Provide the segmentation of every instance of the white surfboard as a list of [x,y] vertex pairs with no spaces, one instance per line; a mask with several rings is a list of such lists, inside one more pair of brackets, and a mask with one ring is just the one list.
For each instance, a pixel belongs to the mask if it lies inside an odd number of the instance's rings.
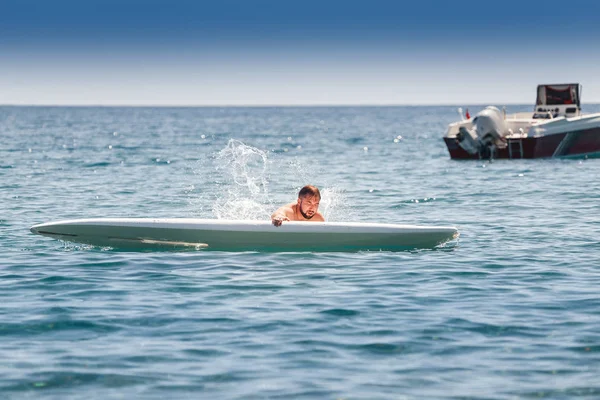
[[458,230],[451,226],[421,226],[374,223],[312,222],[284,222],[280,227],[276,227],[269,221],[229,220],[218,220],[183,218],[93,218],[58,221],[40,224],[30,227],[33,233],[72,242],[123,249],[178,249],[185,248],[227,251],[350,251],[373,250],[399,251],[420,248],[432,248],[458,237]]

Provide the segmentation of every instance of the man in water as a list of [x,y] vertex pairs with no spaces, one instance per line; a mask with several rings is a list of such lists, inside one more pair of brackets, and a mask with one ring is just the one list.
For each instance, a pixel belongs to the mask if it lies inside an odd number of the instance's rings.
[[280,227],[283,221],[325,221],[323,215],[318,210],[321,197],[319,190],[316,186],[308,185],[302,188],[299,192],[297,201],[281,207],[274,212],[271,217],[273,225]]

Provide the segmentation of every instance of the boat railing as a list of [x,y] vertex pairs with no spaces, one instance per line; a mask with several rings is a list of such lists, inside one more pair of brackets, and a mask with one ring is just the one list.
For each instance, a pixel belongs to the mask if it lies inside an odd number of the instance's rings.
[[534,113],[532,112],[517,112],[519,113],[507,114],[505,118],[507,120],[529,120],[529,119],[533,120],[533,117]]

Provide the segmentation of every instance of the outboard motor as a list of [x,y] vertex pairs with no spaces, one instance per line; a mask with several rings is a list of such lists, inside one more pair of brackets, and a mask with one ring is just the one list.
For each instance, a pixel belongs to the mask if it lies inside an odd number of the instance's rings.
[[493,159],[495,153],[497,148],[506,148],[506,143],[505,136],[507,132],[503,114],[497,107],[489,106],[480,112],[474,117],[472,122],[473,128],[469,130],[464,127],[460,127],[457,135],[457,139],[460,146],[470,154],[479,154],[479,158],[484,158]]

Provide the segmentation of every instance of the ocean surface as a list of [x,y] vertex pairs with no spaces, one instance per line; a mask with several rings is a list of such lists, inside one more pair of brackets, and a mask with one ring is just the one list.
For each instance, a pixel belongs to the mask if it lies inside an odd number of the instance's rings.
[[[412,107],[148,108],[104,107],[0,107],[0,399],[180,399],[596,399],[600,398],[600,159],[563,159],[472,161],[451,161],[441,138],[448,124],[459,118],[456,107]],[[321,209],[328,221],[354,221],[458,226],[461,236],[455,245],[436,249],[403,252],[283,253],[192,251],[130,252],[67,243],[29,233],[31,225],[61,219],[95,217],[180,217],[266,219],[276,207],[295,200],[298,189],[307,183],[317,185],[323,193]],[[528,111],[532,106],[507,106],[507,112]],[[584,112],[600,111],[600,104],[584,108]],[[470,106],[471,115],[484,107]]]

